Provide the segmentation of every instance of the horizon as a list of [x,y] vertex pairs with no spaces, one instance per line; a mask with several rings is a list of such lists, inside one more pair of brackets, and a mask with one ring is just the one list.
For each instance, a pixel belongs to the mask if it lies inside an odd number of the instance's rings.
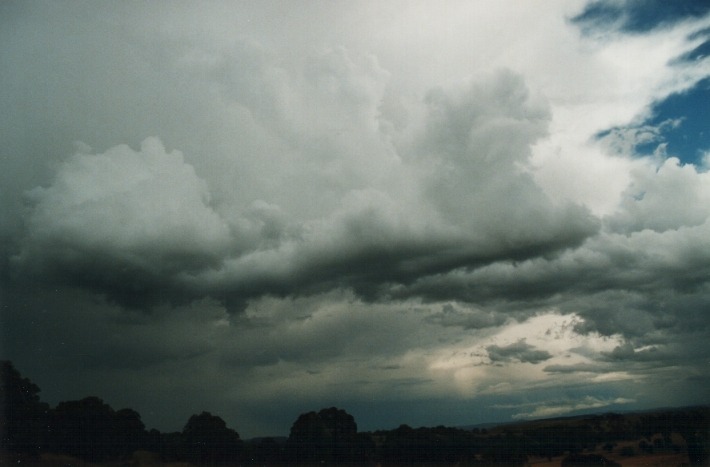
[[[613,415],[652,414],[705,408],[710,410],[710,404],[697,404],[684,406],[666,406],[643,409],[595,410],[590,410],[551,417],[520,419],[500,421],[479,422],[470,424],[450,426],[439,424],[411,426],[412,429],[431,429],[441,427],[470,431],[477,429],[492,429],[505,426],[517,426],[535,422],[556,421]],[[250,437],[241,436],[238,427],[226,425],[227,429],[235,430],[243,441],[250,441],[267,438],[288,438],[290,433],[283,433]],[[116,407],[111,405],[110,401],[105,400],[99,395],[87,395],[82,397],[68,400],[60,401],[59,404],[67,402],[74,402],[89,398],[97,398],[110,407],[114,411],[127,409],[134,410],[130,407]],[[353,416],[358,433],[372,433],[380,431],[389,431],[397,429],[408,424],[401,423],[389,428],[380,427],[363,430],[357,422],[357,417]],[[312,412],[318,412],[322,410],[333,409],[341,410],[352,416],[346,407],[325,406],[302,411],[299,416]],[[217,417],[222,418],[220,414],[207,411],[199,411],[190,415],[190,417],[204,413]],[[166,431],[158,430],[163,433],[178,433],[183,431],[184,427],[179,429]],[[32,378],[19,372],[21,377],[33,383]],[[46,403],[41,396],[41,388],[39,388],[39,403]],[[145,426],[146,432],[157,428]],[[54,410],[56,407],[49,404],[49,410]],[[8,361],[13,369],[13,363]]]
[[631,411],[707,404],[710,399],[707,343],[710,336],[710,92],[710,3],[699,0],[675,3],[652,0],[448,1],[435,4],[413,0],[188,2],[128,3],[42,0],[30,3],[10,0],[0,8],[0,240],[0,355],[42,388],[41,398],[51,405],[96,394],[114,408],[133,407],[147,427],[178,432],[190,415],[208,410],[247,438],[270,436],[305,412],[331,406],[346,409],[366,431],[399,426],[458,426],[477,419],[503,423],[604,411]]

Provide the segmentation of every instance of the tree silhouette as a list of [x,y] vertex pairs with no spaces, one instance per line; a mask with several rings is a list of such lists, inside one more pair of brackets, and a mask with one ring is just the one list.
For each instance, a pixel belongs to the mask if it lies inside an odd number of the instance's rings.
[[316,463],[337,464],[346,464],[356,462],[356,454],[363,444],[357,437],[357,426],[353,417],[344,410],[331,407],[317,412],[310,412],[300,415],[291,428],[289,439],[290,451],[294,462],[304,464]]
[[77,401],[67,401],[59,403],[52,414],[53,436],[53,445],[55,451],[79,457],[92,462],[102,461],[117,456],[122,450],[115,437],[114,422],[115,413],[111,407],[98,397],[88,397]]
[[9,451],[36,454],[43,450],[46,446],[48,434],[49,406],[39,400],[40,388],[19,373],[9,361],[0,361],[0,434],[2,441],[2,446]]
[[238,432],[227,427],[225,422],[219,417],[206,412],[191,416],[184,428],[182,433],[188,461],[203,465],[208,465],[231,463],[238,459],[241,449],[241,441]]
[[122,454],[126,455],[130,454],[144,446],[147,440],[147,434],[139,413],[129,408],[125,408],[115,412],[113,429],[116,444],[121,447]]

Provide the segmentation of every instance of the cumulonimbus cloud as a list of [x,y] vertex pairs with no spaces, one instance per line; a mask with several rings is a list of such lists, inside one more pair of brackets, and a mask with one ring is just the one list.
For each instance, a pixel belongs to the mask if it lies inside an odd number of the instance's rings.
[[[137,407],[150,425],[173,430],[190,414],[208,408],[232,418],[238,429],[271,435],[288,426],[291,411],[336,399],[360,408],[369,428],[402,421],[401,413],[429,412],[422,425],[524,414],[542,416],[600,408],[632,392],[642,406],[693,403],[707,398],[706,352],[710,239],[708,157],[684,165],[663,142],[664,129],[686,130],[685,122],[647,120],[656,103],[706,77],[710,63],[700,56],[710,18],[691,15],[627,36],[623,20],[609,28],[579,20],[583,3],[549,0],[545,4],[458,2],[430,6],[401,2],[286,7],[281,3],[196,6],[112,5],[9,3],[0,28],[3,94],[0,215],[3,354],[20,359],[54,402],[88,391]],[[637,155],[638,143],[659,145],[651,157]],[[97,148],[70,152],[75,139]],[[639,2],[611,2],[622,13]],[[439,397],[435,410],[420,401]],[[523,408],[516,400],[539,401]],[[507,408],[492,408],[505,397]],[[393,414],[383,423],[383,407]]]
[[[387,293],[390,287],[413,282],[421,277],[507,258],[525,259],[576,245],[598,230],[598,222],[583,207],[574,205],[557,206],[547,199],[525,168],[531,145],[544,134],[549,115],[545,102],[532,98],[520,76],[504,71],[452,89],[432,92],[427,100],[416,151],[400,148],[400,163],[388,167],[391,186],[383,185],[380,178],[372,180],[372,186],[343,190],[333,206],[312,217],[282,216],[283,208],[255,197],[247,210],[240,209],[244,199],[222,199],[218,207],[211,205],[209,181],[199,177],[180,152],[167,153],[157,138],[146,139],[138,152],[121,145],[100,154],[76,154],[61,164],[50,186],[29,192],[32,207],[23,251],[15,258],[18,266],[33,265],[83,283],[92,283],[99,291],[126,295],[130,289],[138,302],[140,295],[160,286],[193,294],[242,299],[273,293],[283,295],[319,292],[334,288],[350,288],[372,297]],[[358,68],[333,65],[347,62],[342,53],[325,64],[329,84],[341,93],[353,87],[368,89],[361,79],[351,82]],[[333,147],[338,161],[354,162],[360,151]],[[375,124],[359,128],[369,140],[386,138]],[[354,108],[372,106],[372,98],[367,93],[353,102]],[[298,196],[300,186],[287,184],[278,189]],[[299,143],[302,157],[322,157],[305,152],[311,143]],[[276,127],[290,124],[278,118],[273,123]],[[293,85],[291,93],[304,88]]]

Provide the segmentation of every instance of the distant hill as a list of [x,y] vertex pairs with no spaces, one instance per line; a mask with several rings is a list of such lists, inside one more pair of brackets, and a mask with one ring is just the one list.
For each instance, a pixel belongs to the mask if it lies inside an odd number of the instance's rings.
[[515,423],[516,422],[491,422],[487,423],[480,423],[471,425],[455,426],[457,428],[465,430],[485,429],[489,429],[501,426],[503,426]]
[[[461,465],[534,465],[538,466],[599,465],[710,465],[710,405],[617,413],[601,413],[502,423],[487,423],[451,428],[441,426],[430,428],[413,428],[403,425],[394,430],[373,432],[372,436],[384,465],[404,461],[416,463],[424,453],[431,456],[428,460],[431,465],[456,464],[444,454],[458,453],[457,461]],[[415,457],[406,457],[415,452]]]
[[639,423],[648,418],[669,416],[675,414],[682,414],[688,412],[709,413],[710,405],[705,406],[668,407],[640,410],[604,412],[536,419],[513,421],[480,423],[455,427],[466,430],[485,429],[493,433],[498,433],[502,431],[523,432],[532,430],[551,425],[566,425],[575,426],[596,423],[601,419],[622,419]]
[[[603,431],[608,431],[613,429],[622,430],[639,430],[646,433],[650,430],[667,431],[665,430],[683,431],[692,429],[697,426],[702,427],[703,419],[707,424],[710,417],[710,405],[706,406],[694,406],[675,408],[663,408],[635,411],[598,413],[511,422],[499,424],[490,424],[488,428],[492,433],[505,432],[525,432],[538,430],[553,426],[581,427],[586,426],[594,426]],[[710,430],[710,425],[704,424],[706,430]]]

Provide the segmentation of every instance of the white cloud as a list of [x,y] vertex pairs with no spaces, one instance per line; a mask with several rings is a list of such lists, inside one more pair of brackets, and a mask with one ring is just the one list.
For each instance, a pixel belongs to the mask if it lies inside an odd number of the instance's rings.
[[606,220],[611,230],[627,233],[648,229],[659,232],[686,227],[694,227],[703,224],[710,215],[710,176],[706,173],[699,173],[696,167],[690,164],[682,166],[677,158],[672,157],[663,161],[657,166],[652,163],[641,164],[632,174],[632,181],[623,195],[620,209]]
[[442,388],[449,388],[466,399],[488,394],[510,396],[526,389],[531,390],[553,387],[560,384],[575,385],[589,380],[585,376],[574,375],[566,378],[556,375],[554,380],[549,377],[549,368],[559,365],[589,365],[622,343],[620,336],[605,337],[593,332],[581,334],[574,329],[584,321],[577,315],[564,316],[554,312],[548,312],[526,319],[511,321],[492,329],[462,337],[453,345],[442,345],[428,359],[429,372]]
[[51,185],[45,188],[35,188],[27,194],[32,204],[23,250],[15,260],[20,264],[38,264],[42,267],[81,268],[100,263],[110,268],[109,262],[158,274],[171,274],[213,261],[230,247],[230,232],[226,223],[209,205],[210,195],[207,185],[177,151],[167,153],[158,138],[147,138],[137,152],[124,145],[114,147],[101,154],[76,153],[61,164]]

